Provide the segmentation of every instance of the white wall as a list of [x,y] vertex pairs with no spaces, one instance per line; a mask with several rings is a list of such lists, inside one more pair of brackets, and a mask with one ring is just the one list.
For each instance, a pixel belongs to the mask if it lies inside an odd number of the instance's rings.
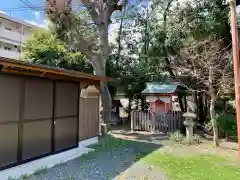
[[18,52],[10,51],[2,49],[0,49],[0,57],[11,58],[9,59],[14,59],[18,60],[20,56],[20,53]]
[[11,30],[9,31],[21,33],[21,26],[15,23],[10,22],[5,20],[0,20],[2,23],[3,21],[3,25],[6,30]]
[[[21,47],[19,46],[18,46],[6,43],[0,42],[0,57],[4,57],[14,59],[19,59],[20,55],[20,52],[17,50]],[[11,48],[9,49],[6,48]]]
[[2,41],[4,42],[9,41],[6,43],[12,43],[16,45],[16,42],[19,45],[21,45],[26,38],[31,34],[31,28],[30,28],[18,23],[12,22],[2,18],[0,18],[0,39],[1,43]]
[[[21,53],[18,51],[20,50],[24,40],[26,39],[29,34],[30,36],[30,28],[23,25],[19,23],[10,21],[3,18],[0,18],[0,44],[1,42],[0,51],[0,57],[4,57],[12,59],[19,59]],[[8,49],[6,49],[6,47],[10,48],[10,50]]]
[[21,44],[22,42],[22,36],[19,32],[15,31],[11,31],[7,30],[4,28],[0,28],[0,37],[1,37],[8,40],[13,41],[16,43]]

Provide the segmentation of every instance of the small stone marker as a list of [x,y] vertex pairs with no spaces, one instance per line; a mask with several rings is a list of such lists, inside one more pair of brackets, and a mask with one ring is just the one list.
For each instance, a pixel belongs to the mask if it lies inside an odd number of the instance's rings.
[[191,112],[187,112],[183,114],[183,117],[185,117],[184,125],[186,126],[186,139],[188,144],[192,144],[193,142],[193,127],[195,123],[194,124],[194,119],[196,119],[196,114]]

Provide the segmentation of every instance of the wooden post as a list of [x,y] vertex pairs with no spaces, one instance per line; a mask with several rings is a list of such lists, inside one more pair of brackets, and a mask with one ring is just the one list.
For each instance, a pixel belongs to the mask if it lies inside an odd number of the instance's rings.
[[147,128],[149,132],[149,112],[147,110]]
[[155,113],[151,113],[152,121],[151,120],[152,124],[152,133],[155,133],[156,131],[156,118]]
[[156,111],[156,101],[154,101],[154,105],[153,110],[154,114]]
[[134,121],[133,123],[134,119],[134,111],[132,111],[131,114],[131,133],[135,132],[134,131]]
[[240,74],[239,67],[239,56],[238,37],[237,21],[236,12],[236,5],[238,5],[240,4],[239,0],[235,1],[236,0],[230,0],[231,23],[232,37],[232,41],[233,57],[234,75],[235,94],[236,112],[237,121],[238,143],[238,157],[240,160],[240,85],[239,72]]
[[147,113],[143,112],[144,114],[144,130],[147,131]]
[[170,99],[169,108],[170,106],[169,110],[172,111],[172,93],[170,96]]
[[169,131],[174,132],[174,127],[175,115],[174,117],[175,113],[174,115],[175,112],[171,112],[170,116],[171,118],[171,123],[170,128],[171,130]]

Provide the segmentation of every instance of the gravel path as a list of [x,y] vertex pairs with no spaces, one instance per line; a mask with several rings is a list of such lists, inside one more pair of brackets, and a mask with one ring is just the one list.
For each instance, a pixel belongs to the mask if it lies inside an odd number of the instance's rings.
[[155,150],[160,147],[158,145],[149,143],[135,142],[135,143],[113,148],[107,148],[92,153],[86,156],[81,157],[56,166],[50,169],[45,170],[35,175],[24,179],[37,180],[114,180],[126,180],[136,180],[140,179],[163,180],[165,176],[158,171],[138,160],[142,157]]

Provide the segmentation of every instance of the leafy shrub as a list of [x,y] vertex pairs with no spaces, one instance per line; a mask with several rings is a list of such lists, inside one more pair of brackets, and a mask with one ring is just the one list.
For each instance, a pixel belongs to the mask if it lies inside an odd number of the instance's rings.
[[220,133],[223,133],[226,138],[230,136],[236,136],[236,121],[234,116],[232,115],[227,114],[223,115],[219,115],[217,119],[217,121]]
[[178,130],[177,132],[171,133],[169,134],[170,138],[170,140],[177,142],[182,142],[184,139],[185,138],[183,134],[181,134]]
[[[217,120],[217,122],[219,130],[219,135],[228,138],[230,136],[236,136],[236,123],[235,116],[230,114],[221,114],[216,116]],[[212,129],[212,124],[210,119],[205,125],[205,129],[207,132],[208,133],[212,135],[213,134]]]
[[196,144],[200,144],[201,143],[200,136],[195,134],[194,133],[194,138],[193,136],[194,141]]
[[189,144],[189,143],[183,134],[181,134],[178,130],[177,132],[171,133],[169,134],[170,138],[170,140],[171,140],[175,142],[177,142],[181,144],[187,145],[192,145],[199,144],[201,143],[200,138],[200,136],[195,134],[193,136],[193,142],[192,140],[191,144]]
[[235,101],[228,101],[226,105],[226,113],[229,114],[235,114],[236,112]]
[[210,120],[206,122],[204,126],[205,130],[208,134],[212,134],[213,133],[212,129],[212,125],[211,120]]

